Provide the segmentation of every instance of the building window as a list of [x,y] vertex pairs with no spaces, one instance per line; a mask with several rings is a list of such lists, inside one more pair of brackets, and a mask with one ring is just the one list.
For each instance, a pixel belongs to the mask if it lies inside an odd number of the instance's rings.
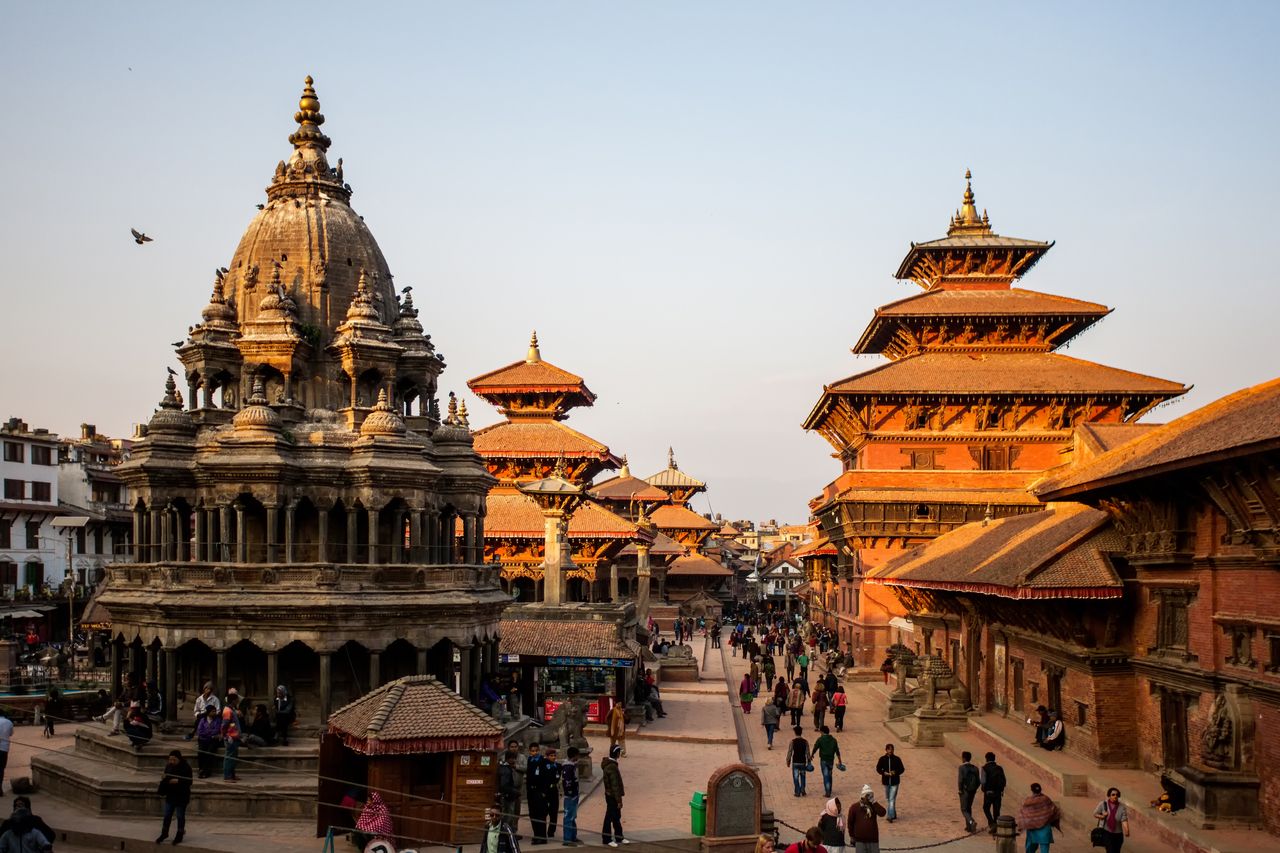
[[104,553],[104,530],[101,526],[94,529],[94,553],[100,555]]
[[84,528],[76,528],[76,534],[75,549],[77,554],[84,554],[86,550],[86,532]]
[[1189,605],[1194,597],[1194,591],[1187,589],[1155,589],[1150,592],[1158,605],[1156,641],[1155,652],[1179,656],[1188,661],[1193,657],[1188,653],[1189,629]]
[[37,562],[28,562],[25,566],[25,574],[24,585],[28,587],[33,591],[37,590],[44,581],[44,567],[43,563]]
[[1230,665],[1249,668],[1257,666],[1252,653],[1252,645],[1254,630],[1253,626],[1249,625],[1238,624],[1223,626],[1229,642],[1229,649],[1226,663]]
[[1038,704],[1040,700],[1039,693],[1039,684],[1036,682],[1029,682],[1030,698],[1029,700],[1032,705]]
[[1088,705],[1078,700],[1075,700],[1075,708],[1076,712],[1075,719],[1075,724],[1082,727],[1088,725]]
[[7,500],[25,500],[25,481],[21,480],[4,479],[4,498]]
[[22,443],[6,441],[4,444],[4,461],[8,462],[21,463],[24,461],[24,446]]
[[12,521],[7,519],[0,519],[0,548],[7,549],[12,547],[11,541],[12,533]]
[[35,501],[48,502],[52,501],[51,492],[51,484],[47,482],[32,481],[31,486],[31,500]]
[[29,550],[39,550],[39,540],[40,522],[26,522],[26,548]]
[[931,515],[929,506],[924,504],[919,504],[914,509],[914,518],[918,520],[925,520],[929,519]]
[[1269,650],[1269,660],[1266,669],[1270,672],[1275,673],[1280,672],[1280,634],[1268,634],[1266,638]]
[[17,586],[17,564],[7,560],[5,561],[0,561],[0,587],[6,591]]
[[31,456],[32,464],[38,465],[49,466],[54,465],[52,448],[43,446],[33,446]]

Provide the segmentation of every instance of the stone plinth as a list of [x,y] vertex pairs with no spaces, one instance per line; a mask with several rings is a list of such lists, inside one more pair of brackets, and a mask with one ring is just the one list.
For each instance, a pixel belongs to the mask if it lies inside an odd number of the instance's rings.
[[894,693],[890,695],[888,702],[888,720],[897,719],[908,716],[914,712],[918,705],[915,697],[910,693]]
[[968,728],[968,717],[964,712],[921,708],[906,718],[911,730],[910,740],[913,745],[921,747],[940,747],[944,745],[944,734],[962,731]]
[[1183,767],[1178,772],[1185,782],[1186,802],[1186,811],[1195,824],[1207,829],[1228,826],[1252,825],[1260,822],[1259,799],[1260,780],[1256,775],[1234,772],[1207,772],[1191,767]]
[[699,680],[699,674],[698,663],[690,647],[682,645],[671,647],[666,655],[660,659],[662,682],[695,682]]

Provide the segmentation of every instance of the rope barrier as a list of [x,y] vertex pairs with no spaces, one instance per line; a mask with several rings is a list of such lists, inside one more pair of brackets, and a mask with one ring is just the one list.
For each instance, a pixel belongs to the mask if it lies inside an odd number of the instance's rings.
[[[880,846],[881,853],[902,853],[906,851],[922,850],[940,847],[973,837],[972,833],[966,833],[962,835],[941,841],[929,843],[908,847],[890,847]],[[803,839],[806,831],[775,817],[775,822],[799,833]]]

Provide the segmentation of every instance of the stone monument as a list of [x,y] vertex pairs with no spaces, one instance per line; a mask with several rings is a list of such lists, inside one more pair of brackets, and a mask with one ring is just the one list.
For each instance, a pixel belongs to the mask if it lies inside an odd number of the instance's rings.
[[757,772],[745,764],[737,763],[718,768],[708,780],[707,815],[707,830],[701,846],[704,851],[720,851],[724,853],[751,853],[760,831],[763,806],[761,781]]

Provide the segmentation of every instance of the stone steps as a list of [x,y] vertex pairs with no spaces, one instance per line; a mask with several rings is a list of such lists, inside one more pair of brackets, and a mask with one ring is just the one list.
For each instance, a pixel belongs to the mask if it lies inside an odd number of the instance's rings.
[[[125,735],[109,735],[106,725],[90,724],[76,729],[75,751],[86,757],[97,758],[119,766],[152,773],[158,776],[165,764],[169,751],[179,749],[194,767],[198,745],[195,740],[188,741],[179,736],[159,734],[139,750],[135,750]],[[255,768],[267,771],[291,772],[302,771],[314,774],[318,767],[319,748],[314,740],[308,739],[286,747],[241,747],[240,756],[242,762],[252,762]]]

